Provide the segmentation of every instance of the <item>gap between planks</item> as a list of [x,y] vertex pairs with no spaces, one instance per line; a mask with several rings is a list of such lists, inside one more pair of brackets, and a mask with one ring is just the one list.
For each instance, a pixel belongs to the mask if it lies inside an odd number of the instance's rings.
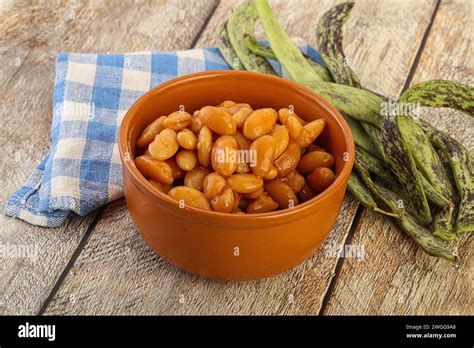
[[47,308],[59,289],[63,282],[66,277],[84,248],[95,227],[102,216],[106,206],[103,206],[98,209],[96,214],[93,220],[82,237],[78,245],[71,256],[71,257],[55,283],[48,296],[43,303],[37,315],[43,315]]
[[195,38],[192,42],[190,47],[191,49],[195,48],[196,45],[199,40],[207,27],[216,10],[220,4],[220,0],[218,0],[213,7],[210,12],[198,33],[197,34]]
[[[332,296],[336,282],[340,274],[345,257],[339,256],[334,273],[334,276],[332,277],[326,292],[323,299],[320,310],[318,315],[324,315],[331,296]],[[362,213],[365,208],[360,204],[358,206],[348,233],[343,245],[342,248],[345,249],[345,246],[350,244],[354,235],[360,220]]]
[[419,62],[422,54],[424,50],[427,40],[431,32],[432,27],[441,2],[443,0],[437,0],[434,10],[429,23],[422,38],[419,49],[416,55],[404,85],[401,94],[407,89],[408,89],[413,79],[415,73],[418,67]]
[[[37,314],[39,316],[43,315],[60,288],[73,266],[87,244],[90,237],[93,233],[97,224],[102,217],[107,205],[101,207],[96,211],[96,215],[84,234],[74,252],[55,283],[48,296],[43,303]],[[220,3],[220,0],[215,2],[215,3],[196,36],[188,49],[193,49],[196,45],[209,23]]]
[[[442,0],[437,0],[432,14],[430,20],[424,33],[417,52],[414,59],[401,92],[402,93],[410,86],[417,68],[428,38],[431,32],[432,26]],[[329,284],[318,315],[325,315],[326,308],[333,293],[336,283],[338,280],[343,264],[345,261],[345,257],[339,257],[336,266],[335,273]],[[367,209],[360,204],[357,208],[356,213],[351,225],[345,241],[344,240],[343,248],[351,243],[354,234],[360,222],[360,218],[364,209]]]

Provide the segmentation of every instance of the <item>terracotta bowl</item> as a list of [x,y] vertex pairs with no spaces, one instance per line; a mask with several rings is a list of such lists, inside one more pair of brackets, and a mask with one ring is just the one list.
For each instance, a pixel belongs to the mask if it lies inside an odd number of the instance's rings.
[[[209,278],[225,280],[240,280],[257,279],[272,276],[296,266],[312,255],[322,244],[334,226],[341,207],[354,158],[354,143],[349,127],[333,106],[308,89],[278,77],[256,73],[236,71],[210,71],[185,76],[163,83],[142,96],[128,111],[121,124],[119,138],[119,147],[123,168],[125,197],[132,220],[145,241],[162,257],[180,269]],[[144,128],[158,116],[165,115],[177,110],[182,106],[190,113],[206,105],[216,105],[225,100],[250,103],[254,108],[271,107],[277,109],[293,105],[296,113],[307,121],[324,117],[328,124],[317,141],[335,157],[336,180],[329,188],[316,197],[293,208],[269,213],[250,215],[239,215],[205,211],[190,207],[180,208],[177,202],[165,194],[154,190],[137,169],[133,160],[135,156],[135,143]]]

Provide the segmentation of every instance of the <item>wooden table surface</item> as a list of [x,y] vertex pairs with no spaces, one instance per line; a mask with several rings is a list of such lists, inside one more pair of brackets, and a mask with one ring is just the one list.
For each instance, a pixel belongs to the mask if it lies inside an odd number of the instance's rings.
[[[221,282],[208,280],[177,270],[151,251],[140,237],[132,224],[123,198],[85,217],[71,216],[63,226],[53,229],[41,228],[0,215],[0,244],[34,246],[38,258],[0,257],[0,314],[314,314],[327,315],[366,314],[474,314],[473,291],[473,238],[466,234],[455,243],[462,261],[457,265],[425,255],[389,220],[364,209],[347,193],[339,220],[324,246],[303,264],[274,278],[248,282]],[[104,0],[76,1],[46,0],[3,0],[0,5],[0,79],[1,83],[0,182],[2,212],[7,198],[24,182],[49,149],[55,54],[61,50],[90,53],[159,50],[178,50],[215,45],[215,34],[237,2],[229,0],[155,0],[132,1]],[[344,47],[350,63],[364,86],[388,97],[397,98],[410,84],[429,79],[449,79],[473,85],[473,2],[469,0],[358,0],[344,28]],[[276,0],[270,2],[280,21],[291,36],[299,36],[315,44],[315,24],[324,12],[341,1],[333,0]],[[450,133],[472,151],[474,147],[474,120],[454,111],[423,109],[422,117]],[[361,257],[343,257],[331,252],[345,247],[358,249]]]

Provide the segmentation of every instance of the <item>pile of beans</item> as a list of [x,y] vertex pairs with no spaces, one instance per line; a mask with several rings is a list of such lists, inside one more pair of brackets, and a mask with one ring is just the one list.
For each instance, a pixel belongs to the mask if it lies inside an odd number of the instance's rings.
[[169,195],[178,201],[181,207],[187,206],[227,213],[263,213],[293,207],[314,197],[328,187],[334,180],[334,156],[313,143],[323,130],[326,123],[324,119],[306,122],[288,108],[277,111],[271,108],[253,109],[249,104],[226,101],[217,106],[205,106],[192,115],[184,111],[176,111],[167,116],[161,116],[151,123],[143,132],[136,143],[138,156],[135,160],[136,166],[154,188]]

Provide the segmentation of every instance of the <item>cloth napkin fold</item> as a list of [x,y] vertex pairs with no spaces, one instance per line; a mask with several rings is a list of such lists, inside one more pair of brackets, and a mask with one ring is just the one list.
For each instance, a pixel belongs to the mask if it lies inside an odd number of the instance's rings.
[[[117,54],[94,54],[58,53],[56,61],[56,74],[53,98],[53,112],[51,134],[51,149],[24,185],[17,190],[7,202],[4,213],[8,216],[19,218],[31,224],[47,227],[55,227],[61,225],[72,212],[83,216],[103,205],[123,196],[123,179],[117,143],[118,128],[125,113],[137,99],[150,89],[166,81],[182,75],[209,70],[230,70],[216,47],[172,52],[148,52]],[[304,41],[296,38],[295,41],[302,51],[319,63],[323,64],[319,54]],[[278,62],[269,61],[281,76],[282,70]]]

